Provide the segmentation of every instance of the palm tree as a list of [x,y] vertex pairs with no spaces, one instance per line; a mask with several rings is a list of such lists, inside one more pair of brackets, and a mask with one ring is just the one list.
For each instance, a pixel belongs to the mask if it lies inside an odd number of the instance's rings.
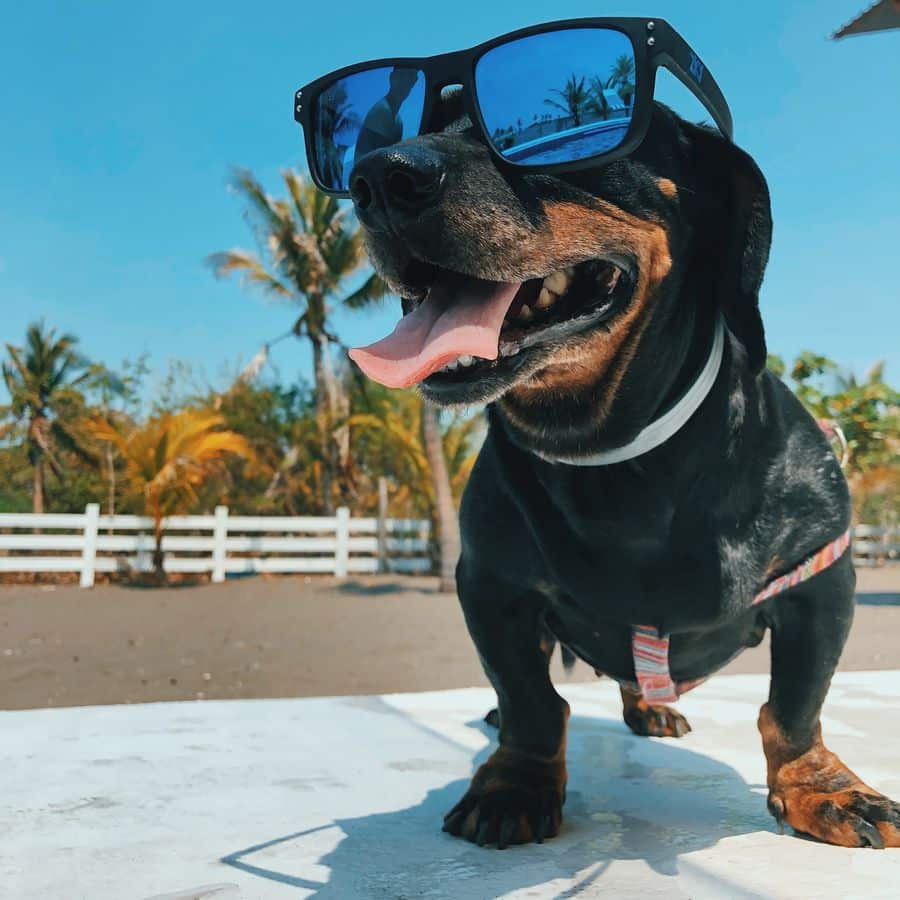
[[628,54],[622,54],[616,59],[607,82],[607,87],[613,87],[619,85],[633,85],[635,68],[634,59],[632,55]]
[[373,272],[354,291],[346,292],[344,280],[363,266],[365,259],[361,236],[348,213],[337,200],[317,190],[305,177],[290,169],[281,173],[290,199],[277,199],[268,195],[250,171],[240,170],[234,176],[233,187],[247,202],[262,243],[264,260],[258,254],[240,249],[216,253],[208,259],[217,278],[240,272],[246,281],[274,297],[293,301],[301,310],[293,326],[293,333],[310,341],[313,357],[320,444],[324,463],[322,509],[327,514],[333,513],[335,488],[344,496],[347,487],[339,475],[349,466],[349,441],[346,429],[340,425],[347,413],[346,398],[333,369],[332,344],[339,343],[328,322],[334,303],[352,309],[361,308],[385,295],[387,287]]
[[440,550],[440,591],[449,592],[455,590],[455,572],[461,549],[461,544],[457,513],[453,500],[441,436],[437,408],[426,400],[422,400],[423,443],[429,461],[435,499],[435,510],[439,528]]
[[607,87],[616,88],[619,95],[627,107],[631,106],[635,88],[634,80],[635,68],[634,57],[629,54],[623,54],[616,59],[607,82]]
[[249,460],[254,455],[244,436],[221,428],[225,421],[221,415],[204,410],[189,408],[179,412],[162,414],[125,434],[107,420],[98,417],[89,423],[89,430],[97,439],[114,444],[124,463],[124,477],[130,493],[141,501],[146,514],[154,519],[155,549],[152,563],[159,582],[165,581],[164,560],[162,550],[163,516],[186,512],[197,499],[197,490],[212,473],[222,470],[226,454],[235,454]]
[[[113,404],[114,400],[127,401],[133,399],[133,393],[136,382],[134,378],[127,374],[123,377],[109,369],[104,364],[97,364],[91,368],[90,386],[97,395],[102,416],[108,421],[114,422],[121,427],[129,420],[123,409],[114,409]],[[112,442],[103,441],[102,466],[107,485],[107,513],[111,516],[115,515],[116,503],[116,458],[115,446]],[[144,361],[140,360],[139,365],[144,366]]]
[[563,89],[552,89],[552,93],[559,95],[563,102],[550,98],[545,99],[544,103],[573,116],[575,127],[580,125],[583,112],[590,97],[590,92],[585,86],[585,77],[579,78],[573,73],[567,81]]
[[596,76],[591,79],[590,86],[591,95],[585,104],[586,109],[596,114],[599,118],[604,119],[608,118],[610,110],[609,103],[605,95],[604,90],[615,89],[627,107],[631,105],[631,101],[634,93],[634,60],[631,55],[623,54],[618,57],[606,79]]
[[861,381],[852,372],[844,373],[832,359],[809,351],[802,351],[789,369],[780,357],[771,354],[767,366],[779,377],[789,376],[793,391],[811,414],[820,421],[836,423],[843,431],[849,453],[845,467],[858,520],[871,523],[895,524],[900,506],[900,409],[900,391],[885,382],[883,361],[876,363]]
[[[357,455],[374,463],[378,475],[391,471],[400,487],[391,503],[396,506],[409,505],[412,515],[427,513],[436,524],[439,539],[441,590],[452,591],[454,587],[455,566],[461,551],[456,506],[477,454],[478,432],[482,425],[481,419],[456,413],[443,429],[440,424],[437,409],[414,391],[390,391],[379,402],[376,396],[367,411],[355,414],[348,420],[354,435],[354,445],[364,450]],[[365,498],[371,506],[374,502],[374,477],[368,479],[372,484]]]
[[[849,474],[884,465],[897,465],[900,458],[900,393],[884,381],[884,361],[876,363],[860,382],[853,373],[842,373],[837,364],[827,357],[804,351],[795,360],[790,375],[794,385],[794,392],[816,418],[836,421],[844,432],[850,449]],[[825,379],[832,379],[832,390],[825,390]],[[783,373],[785,369],[783,362],[777,360]]]
[[591,79],[591,95],[585,105],[586,109],[593,113],[599,118],[604,120],[608,118],[610,110],[610,106],[605,94],[605,90],[609,85],[601,79],[596,77]]
[[74,350],[78,339],[68,333],[57,337],[54,329],[48,329],[41,320],[28,327],[24,349],[6,343],[9,362],[2,363],[2,374],[11,399],[10,405],[0,408],[1,417],[26,423],[26,437],[29,463],[33,470],[33,512],[42,513],[46,506],[45,464],[61,481],[64,473],[59,457],[59,450],[72,451],[85,458],[91,457],[79,436],[78,423],[68,420],[63,409],[67,393],[91,376],[90,364]]

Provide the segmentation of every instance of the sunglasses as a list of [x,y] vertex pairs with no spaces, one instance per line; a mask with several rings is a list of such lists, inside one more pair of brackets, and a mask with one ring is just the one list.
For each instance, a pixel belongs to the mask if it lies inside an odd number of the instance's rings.
[[442,88],[461,85],[466,112],[500,166],[539,172],[569,172],[624,157],[639,146],[649,128],[657,68],[661,66],[672,72],[706,107],[721,132],[731,139],[732,123],[729,108],[714,78],[684,39],[664,19],[628,18],[574,18],[515,31],[466,50],[424,58],[393,58],[347,66],[313,81],[294,94],[294,118],[303,128],[310,172],[317,186],[330,195],[349,198],[350,176],[356,161],[365,154],[438,129],[437,115]]

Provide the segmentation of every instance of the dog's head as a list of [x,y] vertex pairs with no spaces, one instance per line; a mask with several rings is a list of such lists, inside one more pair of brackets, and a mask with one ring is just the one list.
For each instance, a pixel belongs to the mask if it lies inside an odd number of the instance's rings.
[[506,405],[542,404],[585,392],[608,407],[636,356],[659,367],[677,362],[684,325],[720,309],[754,373],[764,366],[766,350],[757,297],[767,259],[771,228],[768,191],[760,171],[747,154],[711,130],[686,123],[665,107],[656,106],[648,135],[634,155],[605,166],[554,177],[499,169],[471,126],[457,94],[444,99],[431,132],[360,158],[351,175],[350,187],[370,257],[378,273],[403,299],[404,318],[392,336],[353,355],[372,376],[394,386],[419,383],[424,394],[438,404],[468,404],[503,399]]

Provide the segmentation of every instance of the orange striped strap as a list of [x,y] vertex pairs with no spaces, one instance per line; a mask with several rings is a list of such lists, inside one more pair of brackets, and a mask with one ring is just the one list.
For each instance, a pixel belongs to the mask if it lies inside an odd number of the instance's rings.
[[[632,641],[632,651],[637,684],[624,682],[624,686],[633,689],[637,687],[648,703],[673,703],[682,694],[703,682],[705,677],[676,684],[672,679],[669,668],[669,637],[661,635],[656,628],[646,625],[633,626]],[[848,528],[842,535],[828,544],[788,573],[775,579],[754,597],[751,605],[755,606],[813,577],[836,562],[849,548],[852,530]]]

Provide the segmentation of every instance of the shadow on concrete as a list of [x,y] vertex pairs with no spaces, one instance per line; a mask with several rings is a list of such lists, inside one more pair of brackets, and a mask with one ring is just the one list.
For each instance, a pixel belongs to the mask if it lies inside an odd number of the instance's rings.
[[[733,768],[671,742],[649,740],[633,736],[620,721],[573,716],[569,731],[569,787],[563,829],[559,837],[542,845],[531,844],[499,851],[479,847],[441,832],[442,817],[466,791],[469,779],[460,779],[428,792],[420,804],[400,810],[342,819],[309,830],[276,837],[223,857],[220,862],[253,875],[313,892],[318,900],[351,900],[368,897],[483,898],[537,886],[556,879],[577,880],[555,897],[576,897],[591,884],[596,885],[613,860],[642,860],[660,876],[678,875],[678,856],[712,846],[725,837],[775,829],[766,809],[763,785],[749,785]],[[307,838],[332,828],[338,845],[316,857],[316,864],[330,870],[325,882],[277,871],[268,860],[252,857],[259,852]],[[282,858],[311,856],[296,845],[282,848]],[[473,772],[493,750],[493,743],[474,756]],[[495,739],[496,732],[479,721],[468,724]]]
[[863,606],[900,606],[900,593],[894,592],[887,592],[883,593],[873,592],[857,593],[856,598],[857,604]]
[[402,580],[373,584],[368,584],[353,580],[345,581],[336,585],[336,590],[340,593],[369,596],[389,594],[408,593],[435,594],[439,593],[436,587],[425,587],[421,583],[413,584],[406,583]]

